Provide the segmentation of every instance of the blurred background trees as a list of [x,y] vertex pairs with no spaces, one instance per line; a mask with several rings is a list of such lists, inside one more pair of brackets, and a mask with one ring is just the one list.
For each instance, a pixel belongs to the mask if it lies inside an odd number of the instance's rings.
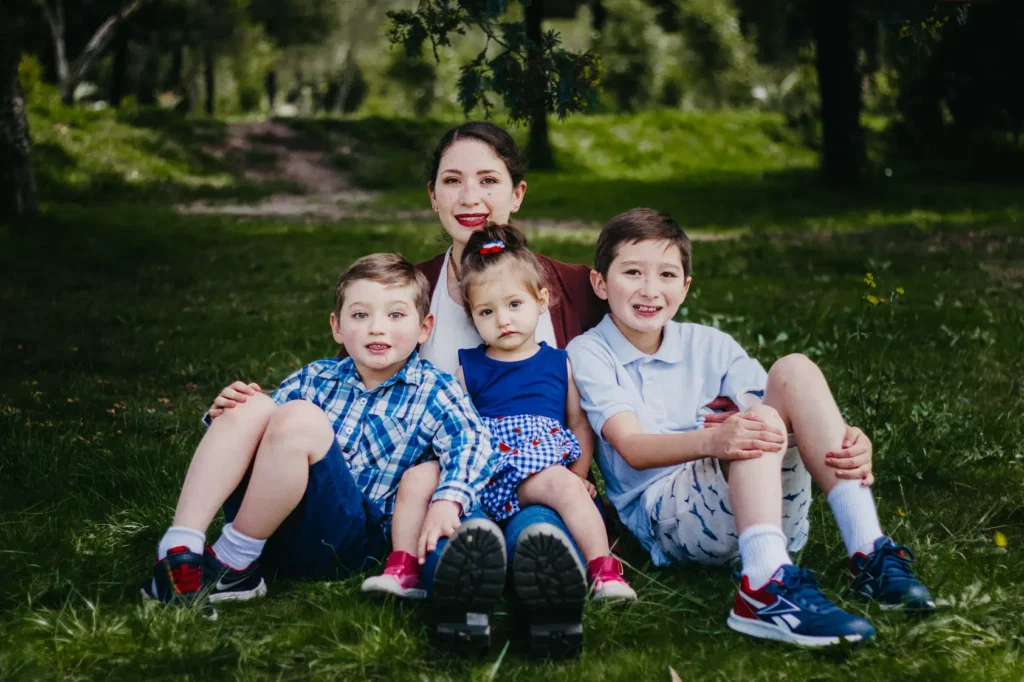
[[[1019,46],[1024,40],[1024,2],[973,3],[856,0],[522,0],[16,0],[4,3],[5,59],[0,98],[5,139],[18,137],[15,115],[14,51],[37,65],[38,79],[59,85],[64,104],[82,107],[160,107],[188,115],[224,116],[365,115],[453,118],[488,115],[529,126],[529,154],[534,167],[554,167],[547,117],[656,109],[754,109],[779,112],[821,155],[822,176],[836,184],[854,186],[872,174],[864,137],[876,131],[924,163],[939,156],[1006,157],[1019,151],[1024,123],[1024,93],[1019,80]],[[15,158],[16,142],[4,142],[4,158]],[[1001,165],[985,165],[996,175]]]

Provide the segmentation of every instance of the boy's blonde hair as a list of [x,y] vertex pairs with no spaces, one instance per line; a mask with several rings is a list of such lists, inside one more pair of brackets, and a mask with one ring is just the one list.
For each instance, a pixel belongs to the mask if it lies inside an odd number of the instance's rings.
[[471,235],[463,252],[460,268],[460,285],[464,308],[468,316],[472,317],[472,307],[469,295],[472,286],[480,280],[485,272],[499,265],[510,265],[521,278],[527,290],[535,299],[539,300],[541,290],[547,287],[544,269],[536,255],[528,250],[526,237],[517,228],[507,225],[491,225]]
[[428,280],[412,263],[399,254],[391,253],[370,254],[357,260],[341,273],[336,287],[334,312],[336,316],[340,314],[344,301],[345,292],[352,283],[362,280],[373,281],[388,287],[397,287],[414,286],[414,302],[421,321],[426,318],[430,310],[430,288]]

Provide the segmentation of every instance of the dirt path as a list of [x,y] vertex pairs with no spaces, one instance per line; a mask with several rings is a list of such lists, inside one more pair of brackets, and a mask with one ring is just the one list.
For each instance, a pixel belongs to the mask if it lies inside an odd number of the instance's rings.
[[[416,221],[433,222],[437,219],[429,209],[405,210],[388,210],[375,203],[381,193],[358,188],[339,170],[333,167],[326,153],[315,149],[285,122],[271,120],[260,122],[237,122],[228,125],[225,145],[216,147],[208,147],[205,151],[218,158],[255,159],[253,164],[246,163],[244,178],[255,183],[288,183],[300,189],[301,193],[275,193],[261,200],[242,203],[200,200],[176,206],[177,211],[188,214],[211,214],[261,218],[282,218],[326,221],[341,220],[356,220],[370,222]],[[527,231],[564,235],[571,232],[597,233],[602,224],[588,221],[536,218],[516,220],[516,225]],[[691,239],[701,241],[735,238],[731,233],[690,234]]]
[[324,219],[337,219],[356,216],[377,198],[377,193],[355,188],[341,172],[331,166],[325,153],[304,146],[297,133],[285,123],[271,120],[262,122],[242,122],[228,124],[225,146],[206,149],[215,157],[258,158],[260,163],[245,167],[244,175],[247,180],[257,183],[289,183],[301,189],[303,193],[276,193],[259,201],[242,203],[196,201],[176,207],[182,213],[216,214],[261,217],[306,217]]

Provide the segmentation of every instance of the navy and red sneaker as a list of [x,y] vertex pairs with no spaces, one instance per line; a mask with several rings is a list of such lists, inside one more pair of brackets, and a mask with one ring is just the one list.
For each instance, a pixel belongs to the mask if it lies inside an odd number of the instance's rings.
[[213,602],[235,600],[242,601],[265,596],[267,592],[267,588],[261,572],[258,559],[242,570],[237,570],[220,561],[212,547],[206,547],[204,555],[204,584],[209,587],[209,599]]
[[914,559],[913,553],[906,546],[898,546],[887,536],[882,536],[874,542],[874,551],[869,554],[857,553],[850,560],[850,571],[854,578],[853,587],[856,593],[866,599],[878,602],[883,609],[903,609],[920,613],[926,613],[935,609],[935,603],[928,590],[915,576],[910,566]]
[[747,576],[743,576],[734,606],[726,622],[731,629],[751,636],[787,642],[810,647],[829,646],[843,641],[858,642],[872,638],[876,631],[866,619],[844,612],[821,593],[811,572],[788,563],[780,568],[764,586],[756,590],[750,587]]
[[164,604],[191,606],[198,602],[203,615],[212,620],[216,620],[216,613],[205,591],[203,582],[204,568],[203,556],[193,553],[185,546],[179,546],[170,549],[164,559],[158,560],[154,566],[152,579],[144,584],[141,591],[144,598],[159,601]]

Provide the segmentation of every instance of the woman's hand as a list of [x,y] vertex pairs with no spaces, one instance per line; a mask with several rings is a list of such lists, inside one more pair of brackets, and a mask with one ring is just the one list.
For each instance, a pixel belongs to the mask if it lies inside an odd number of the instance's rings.
[[588,480],[584,478],[583,481],[588,493],[592,499],[596,498],[598,492],[594,484]]
[[714,430],[711,436],[712,456],[723,461],[739,460],[756,458],[767,452],[780,452],[784,450],[788,441],[787,435],[758,417],[746,412],[733,414]]
[[853,480],[861,479],[861,485],[867,487],[872,485],[874,481],[872,470],[872,443],[860,428],[847,425],[842,444],[842,450],[826,453],[826,464],[837,469],[836,478]]
[[723,410],[713,412],[704,416],[704,428],[714,428],[721,424],[734,415],[740,413],[737,406],[729,397],[719,396],[706,405],[708,408],[714,410]]
[[235,381],[234,383],[224,388],[221,392],[215,399],[213,404],[208,412],[211,420],[216,418],[223,414],[226,409],[230,409],[246,402],[248,396],[254,395],[262,390],[257,383],[252,383],[247,384],[241,381]]

